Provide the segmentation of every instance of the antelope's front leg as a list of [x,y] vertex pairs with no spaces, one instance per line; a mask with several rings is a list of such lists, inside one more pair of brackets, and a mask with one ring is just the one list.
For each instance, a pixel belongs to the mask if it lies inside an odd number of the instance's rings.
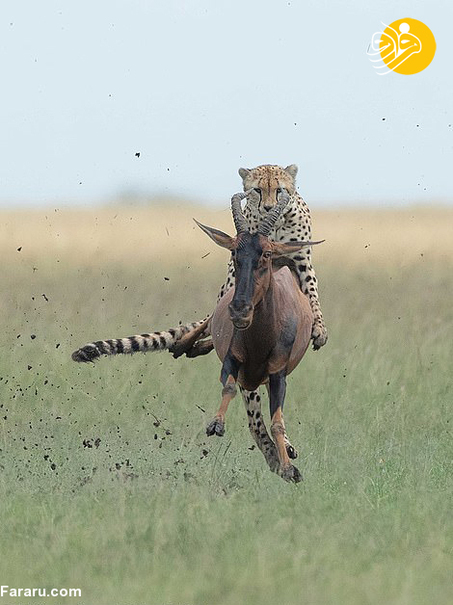
[[239,363],[233,355],[228,351],[222,366],[221,376],[220,378],[223,385],[222,394],[222,399],[220,407],[216,415],[206,428],[206,432],[208,436],[216,434],[218,436],[223,436],[225,431],[225,416],[230,402],[235,396],[237,391],[236,384],[239,368]]
[[302,478],[300,471],[292,464],[288,455],[285,439],[285,428],[282,411],[286,390],[286,379],[285,372],[283,371],[269,376],[269,391],[271,424],[271,431],[277,450],[280,467],[278,473],[286,481],[300,482]]
[[[286,433],[286,429],[285,428],[284,438],[286,450],[290,459],[295,459],[298,457],[298,453],[296,449],[291,443]],[[269,383],[266,383],[266,386],[269,398],[270,400],[270,390]]]

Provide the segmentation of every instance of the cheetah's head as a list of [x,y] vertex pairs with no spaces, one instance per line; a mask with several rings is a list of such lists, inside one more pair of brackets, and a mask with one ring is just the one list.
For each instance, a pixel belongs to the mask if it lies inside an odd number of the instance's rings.
[[252,192],[248,197],[248,201],[257,205],[261,211],[270,211],[276,204],[279,196],[282,190],[286,189],[291,197],[295,191],[295,179],[298,169],[296,165],[292,164],[285,168],[274,165],[262,165],[252,169],[240,168],[238,172],[243,181],[244,191],[252,190]]

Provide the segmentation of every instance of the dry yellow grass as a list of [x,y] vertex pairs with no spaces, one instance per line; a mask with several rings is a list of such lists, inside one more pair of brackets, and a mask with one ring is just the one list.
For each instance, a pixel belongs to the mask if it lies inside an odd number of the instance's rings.
[[[213,246],[194,224],[191,217],[231,233],[233,229],[229,208],[216,209],[182,205],[140,207],[128,206],[91,209],[58,209],[22,211],[3,211],[0,215],[0,252],[3,262],[12,263],[19,260],[17,248],[22,247],[19,258],[36,263],[43,259],[56,258],[79,265],[91,263],[95,257],[98,263],[109,262],[117,263],[173,261],[182,256],[194,265],[209,253],[210,261],[225,263],[224,253]],[[312,212],[315,239],[325,239],[326,243],[315,250],[316,264],[340,264],[345,268],[360,265],[384,266],[389,264],[402,266],[419,262],[451,262],[453,258],[453,208],[414,208],[401,210],[389,209],[356,209],[316,210]]]

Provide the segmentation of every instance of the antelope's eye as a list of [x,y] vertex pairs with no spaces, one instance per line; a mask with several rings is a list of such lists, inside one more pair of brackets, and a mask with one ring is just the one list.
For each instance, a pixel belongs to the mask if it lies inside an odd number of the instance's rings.
[[259,194],[261,194],[261,189],[259,188],[254,188],[254,191]]
[[271,257],[272,256],[272,252],[271,251],[267,251],[263,253],[263,257],[267,259]]
[[278,200],[278,196],[282,193],[282,189],[281,188],[277,188],[276,191],[276,197]]
[[231,252],[231,257],[234,258],[235,258],[236,254],[236,252],[237,251],[233,250]]

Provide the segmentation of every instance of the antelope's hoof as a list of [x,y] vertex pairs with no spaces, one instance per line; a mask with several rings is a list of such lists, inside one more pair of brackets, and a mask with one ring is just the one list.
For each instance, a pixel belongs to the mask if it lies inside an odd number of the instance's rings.
[[286,442],[286,450],[289,457],[289,458],[294,460],[295,459],[298,457],[298,453],[296,449],[288,442],[287,444]]
[[209,354],[214,348],[211,338],[206,340],[201,340],[195,343],[192,348],[185,352],[188,358],[193,358],[204,355]]
[[169,346],[169,351],[173,356],[176,359],[185,354],[191,347],[190,343],[188,344],[185,342],[181,343],[180,341],[176,341],[170,348]]
[[217,417],[215,417],[208,425],[206,429],[206,433],[209,437],[215,434],[220,437],[224,435],[225,431],[225,426],[223,420]]
[[280,467],[279,474],[285,481],[289,482],[300,483],[303,479],[301,472],[293,465],[289,464],[288,466]]

